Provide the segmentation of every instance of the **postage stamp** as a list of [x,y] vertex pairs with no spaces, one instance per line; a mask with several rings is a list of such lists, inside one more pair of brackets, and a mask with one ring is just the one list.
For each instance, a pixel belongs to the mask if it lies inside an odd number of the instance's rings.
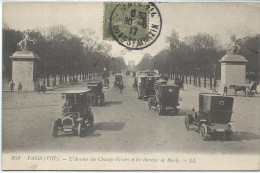
[[117,41],[121,45],[128,49],[137,50],[143,49],[153,44],[159,36],[162,26],[162,20],[161,15],[158,9],[154,3],[118,3],[116,6],[115,3],[108,3],[105,5],[104,22],[104,39],[112,39]]

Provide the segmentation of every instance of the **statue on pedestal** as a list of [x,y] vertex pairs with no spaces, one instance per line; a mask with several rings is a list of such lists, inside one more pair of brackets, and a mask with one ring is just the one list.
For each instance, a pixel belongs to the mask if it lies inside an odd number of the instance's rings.
[[35,39],[31,39],[29,35],[29,31],[27,31],[24,33],[23,40],[21,40],[18,44],[17,42],[18,49],[22,50],[23,51],[29,51],[29,42],[32,42],[34,45],[37,41]]
[[225,54],[229,55],[230,54],[235,55],[240,53],[240,51],[241,47],[235,42],[232,42],[227,50],[227,53]]

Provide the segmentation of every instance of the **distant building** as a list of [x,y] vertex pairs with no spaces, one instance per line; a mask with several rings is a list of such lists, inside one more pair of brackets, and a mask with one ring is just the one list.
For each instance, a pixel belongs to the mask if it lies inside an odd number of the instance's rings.
[[128,63],[128,70],[134,70],[135,68],[135,62],[133,60],[129,60]]

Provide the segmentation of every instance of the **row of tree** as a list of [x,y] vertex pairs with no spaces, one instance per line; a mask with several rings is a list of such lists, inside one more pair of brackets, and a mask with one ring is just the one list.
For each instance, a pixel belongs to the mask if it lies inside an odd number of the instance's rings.
[[[102,42],[98,42],[95,37],[95,33],[87,29],[84,29],[80,31],[78,36],[72,34],[63,26],[54,26],[49,28],[42,28],[34,30],[30,32],[30,38],[37,40],[36,44],[30,44],[29,46],[31,51],[33,51],[39,55],[40,59],[38,63],[38,77],[43,76],[47,78],[47,85],[49,85],[49,77],[52,76],[56,79],[56,75],[59,75],[60,83],[67,82],[67,77],[71,76],[72,77],[78,76],[83,79],[85,79],[89,73],[102,73],[109,74],[110,71],[122,71],[126,66],[124,59],[121,57],[111,57],[111,45]],[[23,39],[23,33],[12,29],[4,25],[3,30],[3,75],[9,79],[11,79],[11,74],[12,66],[10,56],[17,51],[17,43]]]
[[[192,36],[187,37],[182,40],[179,37],[177,32],[173,32],[171,36],[166,38],[169,44],[169,48],[163,50],[153,57],[148,54],[145,55],[137,66],[137,70],[152,70],[157,69],[162,74],[174,74],[187,75],[200,76],[213,77],[220,78],[220,65],[219,61],[226,53],[226,47],[229,47],[231,45],[220,45],[219,39],[217,35],[203,34],[199,34]],[[231,37],[231,40],[236,44],[240,46],[240,50],[238,53],[243,56],[248,60],[246,67],[248,74],[254,75],[259,73],[260,49],[260,35],[246,37],[242,39],[238,39],[234,36]]]

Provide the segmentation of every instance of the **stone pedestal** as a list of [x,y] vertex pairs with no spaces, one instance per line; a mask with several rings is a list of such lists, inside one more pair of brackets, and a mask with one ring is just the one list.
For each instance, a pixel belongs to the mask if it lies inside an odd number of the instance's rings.
[[233,95],[234,91],[233,89],[229,89],[230,84],[231,85],[236,85],[243,86],[245,85],[246,73],[246,66],[245,66],[247,61],[243,56],[235,54],[227,54],[229,55],[225,55],[219,62],[221,63],[221,81],[218,92],[222,94],[224,90],[224,86],[227,85],[228,89],[228,94],[229,94]]
[[36,60],[40,59],[39,58],[38,55],[34,53],[31,51],[17,51],[11,56],[10,57],[12,60],[12,80],[14,81],[15,85],[15,90],[19,89],[18,88],[19,82],[21,82],[23,86],[23,91],[34,91],[36,90],[37,76],[37,65]]

